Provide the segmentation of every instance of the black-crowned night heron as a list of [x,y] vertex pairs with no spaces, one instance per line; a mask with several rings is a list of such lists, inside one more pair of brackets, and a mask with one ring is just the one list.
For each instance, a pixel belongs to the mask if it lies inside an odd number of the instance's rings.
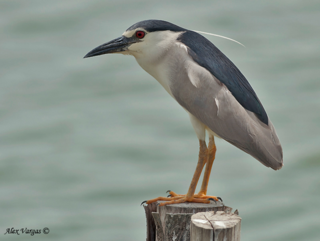
[[[111,53],[119,53],[134,56],[141,67],[158,81],[164,88],[188,113],[192,124],[200,143],[200,147],[198,163],[188,191],[186,195],[180,195],[170,191],[170,197],[160,197],[147,201],[147,204],[160,200],[165,201],[161,205],[176,203],[189,202],[210,203],[209,199],[219,200],[214,196],[207,196],[207,188],[213,162],[215,158],[216,148],[214,140],[214,136],[221,138],[254,157],[267,167],[277,170],[283,166],[283,160],[282,148],[274,128],[255,92],[246,79],[234,64],[213,44],[200,34],[161,20],[145,20],[137,23],[128,28],[121,37],[117,38],[94,49],[87,54],[84,58]],[[206,164],[202,185],[199,193],[195,195],[195,190],[202,171]],[[205,140],[206,130],[209,136],[209,143],[207,148]]]

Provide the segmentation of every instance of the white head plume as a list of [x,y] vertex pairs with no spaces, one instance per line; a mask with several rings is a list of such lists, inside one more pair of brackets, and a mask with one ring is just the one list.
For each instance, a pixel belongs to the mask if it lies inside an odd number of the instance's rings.
[[243,44],[233,39],[220,35],[210,33],[194,30],[192,31],[199,33],[206,34],[222,38],[235,42],[243,46],[244,48],[245,46]]

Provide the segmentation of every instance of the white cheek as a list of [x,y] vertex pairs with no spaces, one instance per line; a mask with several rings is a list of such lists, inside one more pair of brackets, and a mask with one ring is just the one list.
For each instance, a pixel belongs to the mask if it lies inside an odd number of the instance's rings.
[[135,43],[129,46],[128,49],[129,53],[128,54],[136,55],[134,54],[138,53],[142,52],[141,45],[143,43],[139,42],[141,43]]

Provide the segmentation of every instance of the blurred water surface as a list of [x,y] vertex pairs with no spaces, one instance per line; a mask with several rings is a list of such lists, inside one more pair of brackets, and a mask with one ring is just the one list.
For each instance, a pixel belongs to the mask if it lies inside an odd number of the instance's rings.
[[[155,80],[141,69],[132,57],[117,55],[102,56],[89,59],[81,59],[85,54],[95,47],[121,35],[131,24],[144,19],[164,19],[186,28],[224,35],[242,42],[246,49],[230,41],[208,36],[239,68],[253,86],[275,126],[284,150],[284,168],[276,172],[265,167],[251,157],[222,140],[216,140],[218,150],[209,187],[210,194],[223,197],[226,205],[239,209],[242,220],[242,240],[250,241],[279,240],[320,240],[320,190],[320,107],[319,57],[320,17],[320,3],[316,1],[180,1],[100,1],[96,0],[44,1],[37,0],[21,1],[1,0],[0,7],[1,56],[0,61],[1,76],[0,89],[0,230],[1,240],[145,240],[145,221],[141,201],[163,195],[169,189],[182,193],[186,192],[197,162],[198,141],[185,112],[163,89]],[[51,230],[49,234],[27,235],[4,234],[10,227],[37,229],[47,227]]]

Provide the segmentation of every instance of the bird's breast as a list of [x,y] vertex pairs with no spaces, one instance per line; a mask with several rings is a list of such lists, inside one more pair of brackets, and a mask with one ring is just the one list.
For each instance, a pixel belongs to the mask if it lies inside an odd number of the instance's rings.
[[144,59],[140,59],[136,58],[136,59],[138,63],[143,69],[157,80],[169,94],[173,97],[170,87],[172,84],[172,80],[170,77],[170,71],[172,67],[173,66],[168,66],[168,62],[166,61],[160,61],[157,63],[152,63],[152,64]]

